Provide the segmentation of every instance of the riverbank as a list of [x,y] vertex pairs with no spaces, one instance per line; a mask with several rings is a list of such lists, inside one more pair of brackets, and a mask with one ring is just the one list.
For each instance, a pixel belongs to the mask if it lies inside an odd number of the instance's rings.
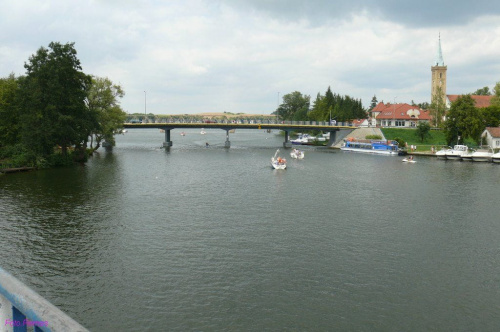
[[0,173],[12,173],[21,172],[25,172],[37,169],[34,167],[17,167],[15,168],[0,168]]

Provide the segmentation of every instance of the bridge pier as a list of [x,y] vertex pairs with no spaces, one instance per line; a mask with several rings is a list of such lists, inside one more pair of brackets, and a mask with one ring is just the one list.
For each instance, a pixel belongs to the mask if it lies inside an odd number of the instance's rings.
[[226,148],[230,148],[229,134],[229,130],[231,129],[226,129],[226,139],[224,147]]
[[286,130],[284,130],[285,134],[285,142],[284,140],[283,147],[286,148],[290,148],[292,147],[292,143],[289,140],[289,132]]
[[164,130],[165,132],[165,142],[163,142],[163,147],[168,148],[172,146],[172,142],[170,138],[170,129],[165,128]]

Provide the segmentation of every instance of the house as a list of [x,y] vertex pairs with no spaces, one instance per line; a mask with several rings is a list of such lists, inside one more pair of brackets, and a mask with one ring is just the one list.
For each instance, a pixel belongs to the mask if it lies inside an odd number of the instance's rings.
[[500,149],[500,127],[487,127],[480,136],[486,141],[484,143],[494,149]]
[[395,104],[380,102],[377,106],[372,109],[372,125],[376,125],[378,127],[390,127],[413,128],[417,126],[419,122],[431,122],[431,117],[428,110],[423,110],[417,106],[413,106],[405,103]]
[[352,122],[353,126],[358,127],[369,127],[369,119],[355,119],[357,120],[352,120]]
[[[477,108],[482,108],[489,107],[491,104],[491,99],[494,97],[492,96],[474,95],[470,95],[475,102],[476,109]],[[446,98],[446,109],[450,109],[452,103],[462,96],[463,95],[447,95]]]

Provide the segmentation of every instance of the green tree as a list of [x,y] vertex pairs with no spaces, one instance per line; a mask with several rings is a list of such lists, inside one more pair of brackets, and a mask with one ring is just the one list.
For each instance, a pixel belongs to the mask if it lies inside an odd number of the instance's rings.
[[32,150],[38,155],[47,156],[53,154],[54,146],[60,146],[62,153],[66,155],[68,147],[73,146],[77,149],[81,149],[82,145],[95,122],[85,103],[91,78],[83,72],[73,43],[62,44],[51,42],[48,49],[42,47],[33,55],[29,59],[25,66],[27,73],[21,84],[21,114],[23,126],[23,139],[26,147]]
[[500,82],[497,82],[494,88],[493,89],[493,96],[491,100],[491,105],[493,105],[500,106]]
[[277,108],[276,112],[280,121],[287,120],[307,120],[305,119],[297,119],[297,117],[302,116],[309,111],[310,101],[310,96],[304,95],[297,91],[291,93],[283,95],[283,103]]
[[430,131],[431,127],[429,123],[427,122],[419,122],[416,128],[416,134],[420,139],[422,143],[426,137],[429,136],[430,136]]
[[17,101],[19,89],[19,82],[13,74],[11,74],[6,78],[0,79],[0,147],[8,145],[14,145],[20,141],[20,132],[19,109]]
[[436,127],[441,127],[444,116],[446,112],[446,104],[444,100],[444,94],[442,89],[439,85],[436,90],[436,94],[433,96],[431,105],[429,107],[430,114],[432,118],[433,124]]
[[368,112],[370,112],[375,108],[378,103],[378,101],[376,96],[375,94],[372,98],[370,106],[368,110]]
[[459,96],[459,98],[453,102],[447,115],[447,118],[444,124],[444,129],[447,142],[450,146],[456,142],[462,141],[466,138],[470,138],[475,140],[478,144],[480,141],[480,136],[484,129],[485,128],[484,121],[481,110],[475,107],[475,102],[470,95]]
[[92,77],[91,85],[88,93],[87,104],[89,110],[95,120],[93,131],[89,133],[89,137],[96,139],[96,145],[94,148],[92,140],[90,143],[92,150],[97,150],[100,146],[103,140],[113,145],[115,144],[114,135],[120,131],[127,116],[120,106],[119,99],[124,97],[124,91],[120,85],[113,84],[111,80],[107,78]]
[[486,86],[484,87],[479,89],[475,91],[472,95],[477,95],[490,96],[491,94],[491,93],[488,86]]

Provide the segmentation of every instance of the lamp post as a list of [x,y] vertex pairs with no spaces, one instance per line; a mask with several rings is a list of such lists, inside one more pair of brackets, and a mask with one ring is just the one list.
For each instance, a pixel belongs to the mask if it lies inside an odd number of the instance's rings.
[[277,116],[277,124],[279,121],[279,96],[280,92],[278,92],[277,104],[277,108],[276,112]]
[[146,91],[144,91],[145,96],[144,99],[145,100],[144,104],[145,102],[144,106],[145,112],[145,116],[147,114],[146,111]]

